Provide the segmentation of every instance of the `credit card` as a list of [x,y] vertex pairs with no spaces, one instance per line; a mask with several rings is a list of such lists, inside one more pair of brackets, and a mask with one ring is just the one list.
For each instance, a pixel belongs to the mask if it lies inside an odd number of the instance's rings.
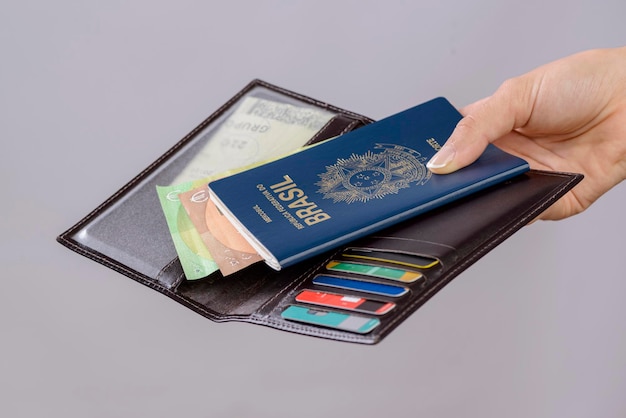
[[380,320],[376,318],[372,318],[346,313],[316,309],[311,309],[306,307],[291,305],[280,314],[284,319],[316,325],[357,333],[364,334],[370,332],[380,324]]
[[345,261],[332,261],[327,264],[326,269],[332,271],[353,273],[386,279],[400,281],[406,283],[411,283],[423,277],[422,273],[414,271],[409,271],[404,269],[388,267]]
[[349,248],[341,255],[347,258],[351,258],[364,260],[384,262],[410,267],[422,269],[427,269],[439,264],[439,260],[433,258],[394,252],[379,251],[360,248]]
[[326,275],[317,275],[312,281],[313,284],[330,287],[379,295],[394,297],[399,297],[407,293],[409,289],[401,286],[377,283],[353,279],[349,279]]
[[309,290],[304,290],[295,297],[297,302],[307,303],[326,307],[337,308],[358,312],[378,315],[382,315],[387,313],[395,307],[395,303],[363,298],[358,296],[346,295]]

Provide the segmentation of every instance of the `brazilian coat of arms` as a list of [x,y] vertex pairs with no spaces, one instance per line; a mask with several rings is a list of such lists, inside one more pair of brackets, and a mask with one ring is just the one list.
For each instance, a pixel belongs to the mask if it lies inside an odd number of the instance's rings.
[[426,158],[421,156],[419,152],[403,146],[382,143],[375,144],[374,148],[363,155],[352,154],[348,159],[338,159],[336,164],[326,167],[326,172],[318,175],[321,179],[315,184],[320,187],[317,192],[323,194],[324,199],[333,199],[334,203],[341,202],[351,203],[356,202],[366,202],[372,199],[381,199],[388,194],[397,194],[400,189],[407,188],[412,184],[417,185],[425,184],[431,177],[431,173],[425,166]]

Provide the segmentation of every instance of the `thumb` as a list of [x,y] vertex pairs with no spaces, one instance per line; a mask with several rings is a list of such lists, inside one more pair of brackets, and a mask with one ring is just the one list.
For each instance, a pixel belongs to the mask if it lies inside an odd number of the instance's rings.
[[532,97],[535,93],[531,83],[524,79],[509,79],[491,96],[469,105],[462,110],[464,116],[459,122],[444,146],[431,159],[426,165],[434,174],[445,174],[453,172],[470,164],[476,160],[490,143],[524,125],[528,120],[532,111]]

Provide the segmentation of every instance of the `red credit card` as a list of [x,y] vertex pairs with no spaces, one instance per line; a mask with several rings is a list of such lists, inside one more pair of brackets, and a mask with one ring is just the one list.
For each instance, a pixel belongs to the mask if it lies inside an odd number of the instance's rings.
[[296,301],[311,304],[328,307],[339,308],[352,311],[380,315],[386,314],[395,307],[395,303],[376,300],[368,299],[357,296],[346,295],[331,293],[309,290],[304,290],[296,296]]

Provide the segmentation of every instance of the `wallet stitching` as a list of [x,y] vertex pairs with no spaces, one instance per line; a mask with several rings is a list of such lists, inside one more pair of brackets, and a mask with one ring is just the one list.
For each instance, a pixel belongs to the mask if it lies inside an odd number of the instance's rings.
[[342,135],[346,133],[347,132],[351,131],[355,125],[356,125],[361,121],[355,120],[349,124],[341,131],[340,135]]
[[[323,135],[324,131],[335,121],[342,116],[347,116],[344,114],[338,114],[332,118],[321,128],[317,132],[312,138],[310,138],[307,144],[315,144],[319,137]],[[345,134],[347,132],[351,131],[354,127],[360,123],[363,123],[363,121],[350,118],[353,120],[348,124],[341,130],[337,136]]]
[[360,122],[357,120],[353,121],[349,124],[349,125],[344,128],[340,135],[342,135],[346,133],[347,132],[351,131],[353,127],[357,125]]
[[174,258],[173,260],[168,263],[159,271],[155,277],[155,280],[158,280],[165,272],[170,267],[175,263],[178,258]]
[[[160,282],[160,279],[170,267],[174,265],[178,259],[178,256],[164,266],[157,274],[154,279],[155,280]],[[179,283],[185,276],[184,272],[178,275],[174,283],[175,285]]]
[[328,120],[322,128],[320,128],[314,136],[309,139],[308,144],[313,144],[316,142],[317,138],[321,136],[324,131],[341,115],[337,115],[332,118]]
[[330,109],[338,113],[346,114],[363,121],[372,122],[373,120],[364,116],[351,111],[340,108],[325,102],[320,101],[309,96],[294,92],[272,84],[266,82],[258,79],[254,81],[260,85],[261,85],[287,95],[301,100],[315,105],[323,108]]
[[368,334],[368,336],[361,336],[361,335],[344,331],[335,331],[321,327],[301,325],[283,320],[278,320],[271,318],[256,322],[263,325],[269,325],[275,328],[296,332],[306,335],[333,338],[346,341],[364,342],[365,341],[374,341],[376,338],[371,338],[377,334]]
[[[533,214],[537,214],[542,212],[544,208],[551,205],[555,200],[557,196],[561,197],[560,195],[562,191],[568,188],[571,183],[578,179],[572,177],[570,180],[558,187],[554,188],[551,194],[552,198],[547,200],[530,210],[516,222],[514,224],[500,228],[490,239],[487,244],[466,258],[440,278],[446,280],[441,282],[439,286],[433,286],[420,295],[416,300],[407,305],[405,309],[396,317],[380,328],[378,332],[382,335],[392,328],[396,323],[405,319],[414,312],[415,307],[423,303],[439,291],[456,276],[463,271],[476,260],[480,258],[486,253],[490,251],[502,242],[499,238],[505,238],[509,236],[518,229],[520,224],[524,224]],[[553,175],[559,177],[557,172]]]

